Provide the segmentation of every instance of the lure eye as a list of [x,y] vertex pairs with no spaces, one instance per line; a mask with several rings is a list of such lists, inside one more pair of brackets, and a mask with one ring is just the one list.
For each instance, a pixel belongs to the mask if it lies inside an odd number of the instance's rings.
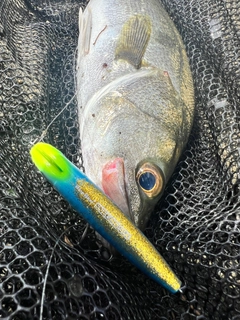
[[164,182],[163,174],[159,167],[156,166],[150,163],[144,163],[139,169],[136,176],[136,179],[138,183],[141,190],[150,198],[156,197],[156,196],[160,194],[163,188]]

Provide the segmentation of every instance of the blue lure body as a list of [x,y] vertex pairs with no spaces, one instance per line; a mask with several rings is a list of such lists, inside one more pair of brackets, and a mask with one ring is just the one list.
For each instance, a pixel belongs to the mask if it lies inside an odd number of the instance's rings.
[[39,143],[32,147],[30,152],[34,163],[51,184],[92,227],[134,265],[151,278],[166,288],[173,293],[177,292],[180,288],[181,283],[165,261],[151,243],[143,234],[98,187],[93,184],[87,176],[74,165],[58,150],[49,144],[43,143]]

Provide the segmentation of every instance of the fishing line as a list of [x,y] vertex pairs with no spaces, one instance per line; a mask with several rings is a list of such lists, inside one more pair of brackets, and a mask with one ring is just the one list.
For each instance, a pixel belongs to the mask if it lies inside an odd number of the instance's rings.
[[61,238],[66,232],[68,230],[74,226],[71,226],[65,230],[64,231],[59,237],[56,242],[52,250],[52,252],[47,266],[46,273],[44,279],[42,294],[40,308],[40,320],[44,319],[43,318],[43,310],[45,294],[47,281],[48,276],[51,262],[56,248],[59,243],[59,242],[61,239]]
[[70,99],[62,109],[50,122],[47,126],[45,130],[43,130],[43,131],[39,137],[38,137],[32,142],[29,144],[32,146],[38,142],[42,141],[46,135],[48,131],[51,126],[56,120],[63,112],[63,111],[67,109],[68,106],[72,103],[75,98],[77,94],[77,86],[75,73],[77,68],[77,53],[78,49],[76,46],[76,48],[74,51],[73,68],[73,75],[74,92],[75,92],[71,99]]
[[[66,233],[66,232],[70,230],[72,228],[77,226],[75,225],[71,225],[73,226],[69,226],[66,230],[65,229],[62,233],[58,238],[53,248],[48,262],[46,271],[44,279],[42,294],[40,305],[40,316],[39,320],[42,320],[43,318],[43,311],[45,294],[46,290],[47,280],[49,273],[51,262],[57,246],[59,243],[61,239]],[[86,226],[84,230],[81,238],[80,243],[83,241],[86,236],[88,228],[89,228],[89,224],[86,224]],[[65,240],[64,242],[66,243]]]
[[[74,92],[75,92],[71,99],[70,99],[62,109],[50,122],[47,126],[45,130],[43,130],[42,134],[38,137],[32,142],[29,144],[32,146],[38,142],[42,141],[46,135],[50,127],[63,112],[73,101],[76,97],[77,94],[76,89],[77,88],[75,74],[74,75],[76,68],[76,63],[77,47],[74,52],[73,68],[74,80],[73,79],[74,85]],[[58,238],[52,250],[47,266],[46,273],[44,279],[42,294],[40,305],[40,320],[44,319],[43,318],[44,299],[46,290],[47,280],[49,273],[51,263],[57,246],[59,243],[61,239],[66,233],[68,231],[76,225],[72,225],[67,228]],[[89,225],[87,224],[85,229],[82,235],[80,242],[81,243],[85,237],[86,236]]]
[[33,145],[37,143],[38,142],[42,141],[46,135],[50,127],[55,121],[62,113],[72,102],[75,98],[76,96],[76,92],[72,97],[66,104],[62,109],[50,122],[47,126],[45,130],[43,130],[42,134],[38,137],[32,142],[29,144]]
[[[78,44],[75,49],[73,55],[74,55],[73,62],[73,82],[74,94],[72,97],[65,105],[50,122],[47,126],[42,132],[40,136],[36,138],[33,142],[29,142],[31,147],[34,145],[38,142],[42,141],[45,137],[49,129],[56,120],[68,107],[74,100],[76,98],[77,92],[76,72],[77,68],[77,60]],[[67,229],[63,231],[56,241],[56,242],[53,248],[48,262],[46,271],[43,284],[42,295],[40,305],[40,318],[38,319],[43,320],[43,315],[44,303],[48,274],[49,276],[50,267],[55,251],[61,239],[71,228],[76,227],[76,225],[72,225],[67,228]],[[89,226],[89,224],[87,223],[79,243],[83,243],[82,242],[86,236]]]

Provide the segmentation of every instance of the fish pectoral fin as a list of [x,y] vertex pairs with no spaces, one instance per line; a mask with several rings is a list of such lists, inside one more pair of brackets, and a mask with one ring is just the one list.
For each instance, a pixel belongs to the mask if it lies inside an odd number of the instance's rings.
[[84,12],[83,12],[81,7],[80,6],[79,15],[79,40],[78,47],[81,52],[81,55],[85,55],[89,53],[90,45],[91,34],[92,26],[92,16],[91,9],[88,7],[87,6]]
[[121,59],[128,61],[131,64],[138,70],[141,66],[141,62],[149,41],[151,33],[151,21],[149,17],[145,15],[139,15],[135,15],[128,20],[123,26],[116,46],[115,57],[116,60]]

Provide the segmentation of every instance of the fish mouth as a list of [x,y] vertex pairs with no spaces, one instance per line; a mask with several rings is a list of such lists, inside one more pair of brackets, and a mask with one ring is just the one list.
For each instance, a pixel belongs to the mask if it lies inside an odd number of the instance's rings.
[[133,216],[132,218],[131,212],[129,208],[129,202],[126,187],[125,173],[124,164],[124,160],[121,158],[115,158],[105,164],[102,170],[102,188],[104,192],[119,208],[129,219],[133,221]]

